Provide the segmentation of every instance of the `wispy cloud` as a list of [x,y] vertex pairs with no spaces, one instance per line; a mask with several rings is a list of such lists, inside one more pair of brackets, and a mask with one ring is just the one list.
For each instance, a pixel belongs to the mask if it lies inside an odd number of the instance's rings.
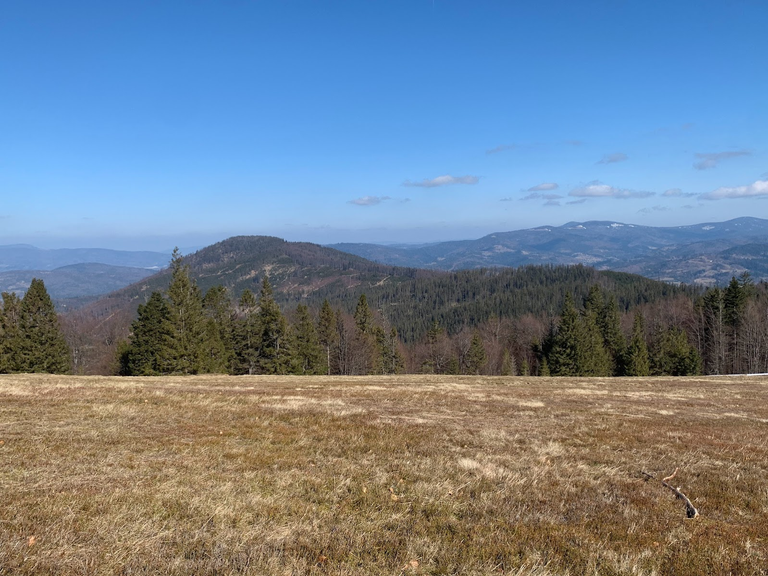
[[628,155],[619,152],[619,153],[608,154],[604,155],[602,159],[596,163],[598,164],[605,164],[616,163],[628,160]]
[[566,143],[572,146],[578,147],[584,145],[584,142],[580,140],[567,140]]
[[388,196],[379,197],[381,196],[365,196],[359,198],[348,201],[349,204],[360,206],[373,206],[379,204],[392,198]]
[[527,189],[528,192],[548,191],[557,189],[560,186],[556,183],[542,183]]
[[684,193],[681,189],[677,188],[672,188],[674,189],[669,189],[662,193],[662,196],[667,197],[673,197],[686,198],[698,196],[698,194],[694,193]]
[[486,154],[494,154],[510,150],[517,148],[517,145],[513,144],[507,144],[503,145],[499,145],[494,148],[486,150]]
[[519,200],[527,200],[544,199],[549,201],[561,199],[564,197],[558,194],[542,194],[537,192],[533,192],[522,198]]
[[443,175],[432,179],[425,179],[419,182],[415,182],[407,180],[402,184],[403,186],[414,187],[423,187],[428,188],[451,185],[457,184],[474,185],[478,183],[480,178],[477,176],[468,175],[462,176]]
[[587,198],[580,198],[582,199],[569,201],[565,204],[569,205],[573,205],[584,204],[587,200]]
[[552,199],[551,199],[544,203],[544,206],[559,206],[561,205],[560,201]]
[[596,181],[570,191],[569,196],[585,198],[596,198],[607,197],[620,199],[637,198],[645,198],[655,195],[655,192],[640,191],[618,188]]
[[699,196],[703,199],[712,200],[743,198],[768,197],[768,180],[759,180],[749,185],[734,187],[721,187],[713,191]]
[[714,153],[695,153],[695,157],[700,160],[692,165],[699,170],[704,170],[714,168],[722,161],[742,156],[747,156],[751,155],[751,152],[747,150],[741,150],[737,151],[730,151]]
[[670,210],[670,208],[665,206],[659,205],[655,205],[657,206],[647,207],[642,209],[637,212],[640,213],[647,214],[651,213],[656,212],[661,212]]

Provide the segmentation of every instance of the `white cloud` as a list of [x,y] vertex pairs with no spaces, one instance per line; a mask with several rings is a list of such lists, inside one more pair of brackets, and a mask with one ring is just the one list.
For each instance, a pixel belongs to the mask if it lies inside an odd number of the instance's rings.
[[360,206],[371,206],[379,204],[384,201],[392,199],[388,196],[381,197],[377,196],[365,196],[363,197],[348,201],[349,204]]
[[486,150],[486,154],[493,154],[517,148],[517,145],[511,144],[509,145],[500,145],[494,148]]
[[545,201],[544,206],[559,206],[561,205],[560,201],[552,199],[550,199],[546,202]]
[[698,196],[700,194],[694,193],[684,193],[681,189],[677,188],[672,188],[674,189],[669,189],[662,193],[662,196],[667,197],[689,198]]
[[665,206],[657,205],[656,206],[643,208],[637,212],[646,214],[654,212],[661,212],[670,210],[670,208]]
[[694,168],[701,170],[711,169],[717,166],[721,161],[737,157],[751,155],[751,152],[747,150],[741,150],[737,151],[730,151],[715,153],[695,153],[695,157],[700,159],[700,161],[693,164]]
[[569,201],[565,204],[569,205],[573,205],[584,204],[587,200],[587,198],[582,198],[578,200]]
[[547,191],[556,189],[560,186],[556,183],[541,183],[526,190],[529,192]]
[[721,187],[711,192],[701,195],[701,199],[712,200],[740,198],[745,198],[764,197],[768,196],[768,180],[759,180],[749,185],[734,187]]
[[592,198],[607,197],[620,199],[635,198],[646,198],[655,195],[653,192],[639,191],[618,188],[596,181],[575,189],[569,193],[570,196],[584,198]]
[[445,175],[430,179],[426,179],[419,182],[414,182],[407,180],[402,184],[403,186],[416,187],[424,187],[429,188],[457,184],[474,185],[478,183],[480,178],[472,175],[458,176]]
[[616,163],[628,160],[628,156],[623,153],[614,153],[612,154],[608,154],[604,155],[602,159],[596,163],[598,164],[605,164]]
[[551,201],[553,200],[557,200],[562,198],[562,196],[558,194],[543,194],[536,192],[531,193],[520,199],[522,200],[526,200],[543,199]]

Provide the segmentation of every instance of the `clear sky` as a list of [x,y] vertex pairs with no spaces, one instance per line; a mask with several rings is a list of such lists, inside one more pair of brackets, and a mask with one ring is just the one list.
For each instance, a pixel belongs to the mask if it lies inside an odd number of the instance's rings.
[[28,242],[42,247],[85,246],[149,249],[203,245],[237,234],[266,234],[315,242],[416,242],[478,237],[487,233],[594,219],[667,226],[768,214],[768,3],[764,0],[105,0],[3,0],[0,10],[0,243]]

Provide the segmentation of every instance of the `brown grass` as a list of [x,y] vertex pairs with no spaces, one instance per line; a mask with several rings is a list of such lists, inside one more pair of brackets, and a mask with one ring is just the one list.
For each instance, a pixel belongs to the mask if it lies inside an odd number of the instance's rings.
[[[461,377],[212,377],[111,379],[96,377],[4,376],[0,378],[0,574],[513,574],[517,575],[582,574],[766,574],[768,563],[768,378],[634,379],[613,380]],[[642,479],[641,469],[662,478],[680,467],[675,482],[692,500],[702,516],[687,521],[684,504],[660,484]]]

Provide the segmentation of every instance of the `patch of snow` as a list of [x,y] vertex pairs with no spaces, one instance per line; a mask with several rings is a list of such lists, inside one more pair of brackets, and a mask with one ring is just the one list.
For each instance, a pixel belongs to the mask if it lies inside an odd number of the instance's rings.
[[617,223],[613,223],[609,226],[612,228],[614,228],[623,227],[623,224]]
[[716,228],[714,227],[716,226],[703,226],[702,229],[708,231]]

